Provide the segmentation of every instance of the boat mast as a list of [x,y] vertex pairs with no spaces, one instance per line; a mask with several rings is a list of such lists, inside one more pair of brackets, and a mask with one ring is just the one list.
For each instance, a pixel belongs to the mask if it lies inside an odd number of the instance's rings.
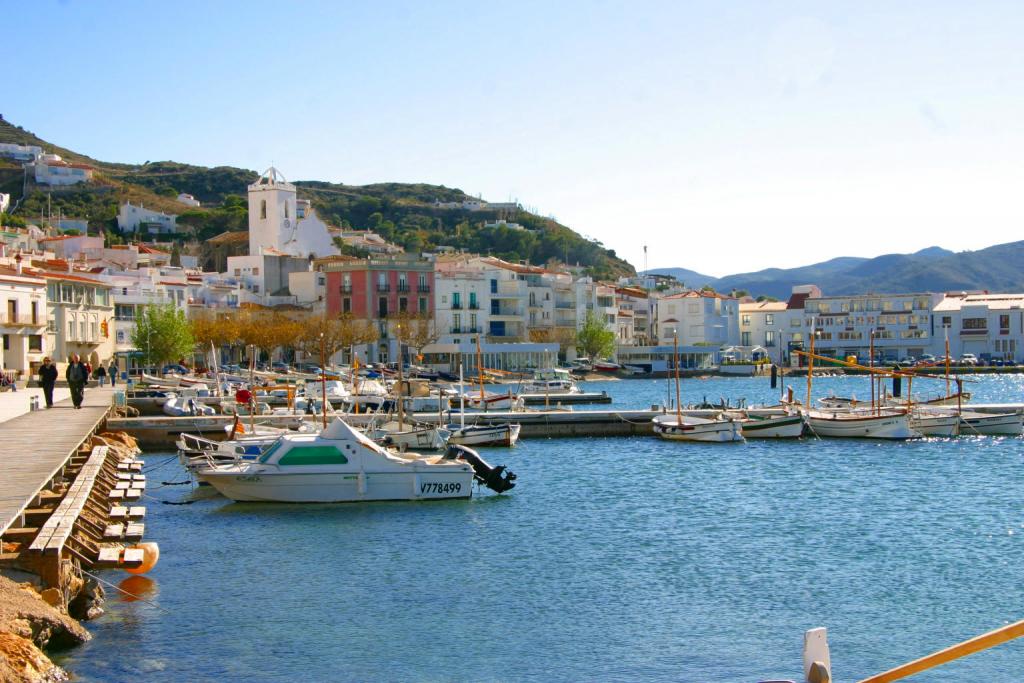
[[463,365],[460,359],[459,368],[459,384],[460,406],[460,429],[464,431],[465,425],[465,398],[463,378]]
[[481,407],[485,408],[486,406],[485,402],[484,379],[482,360],[482,352],[478,335],[476,342],[478,375],[480,388],[480,395]]
[[945,356],[944,360],[945,370],[946,392],[947,398],[950,394],[950,357],[949,334],[949,330],[948,326],[944,326],[945,340]]
[[674,331],[674,348],[673,357],[675,369],[675,381],[677,417],[677,425],[682,425],[681,411],[679,358],[678,351],[678,335],[677,331]]
[[396,396],[398,404],[397,409],[398,421],[398,425],[400,432],[403,427],[404,408],[403,405],[403,377],[402,370],[403,360],[400,323],[397,327],[398,335],[398,380]]
[[327,410],[326,387],[326,375],[325,352],[325,339],[323,333],[320,334],[320,362],[322,393],[322,425],[325,430],[327,427]]
[[871,389],[871,404],[872,412],[874,412],[875,406],[875,383],[876,379],[873,370],[874,368],[874,341],[875,329],[871,328],[869,331],[870,344],[869,342],[869,367],[872,371],[869,374]]
[[811,407],[814,351],[815,329],[816,322],[813,316],[811,320],[810,339],[810,353],[808,357],[807,384],[807,395],[805,407],[809,411]]

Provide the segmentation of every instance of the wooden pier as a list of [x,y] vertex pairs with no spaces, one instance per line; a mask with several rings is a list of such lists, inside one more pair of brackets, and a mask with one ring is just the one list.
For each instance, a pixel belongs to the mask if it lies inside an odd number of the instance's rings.
[[47,587],[59,588],[67,601],[68,575],[78,568],[96,568],[141,565],[145,553],[126,547],[123,543],[142,539],[143,506],[124,507],[122,502],[140,499],[145,483],[141,462],[117,456],[111,446],[96,445],[92,437],[107,427],[113,394],[112,388],[87,388],[81,409],[75,409],[69,399],[56,403],[52,409],[35,410],[3,422],[0,444],[0,563],[38,574]]

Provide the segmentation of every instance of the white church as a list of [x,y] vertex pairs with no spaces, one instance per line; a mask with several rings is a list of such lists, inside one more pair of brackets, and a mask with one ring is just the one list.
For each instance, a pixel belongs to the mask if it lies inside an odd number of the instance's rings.
[[[241,281],[249,296],[243,297],[245,301],[269,306],[295,302],[289,283],[289,275],[310,272],[313,258],[339,254],[327,225],[320,219],[307,201],[298,201],[296,189],[276,168],[270,167],[257,181],[248,187],[249,217],[249,255],[227,258],[227,275]],[[300,275],[299,280],[308,279]]]

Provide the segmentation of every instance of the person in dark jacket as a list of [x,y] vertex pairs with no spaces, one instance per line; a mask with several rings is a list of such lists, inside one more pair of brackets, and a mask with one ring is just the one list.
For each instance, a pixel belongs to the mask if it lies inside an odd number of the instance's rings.
[[94,370],[92,374],[94,378],[96,378],[101,388],[105,385],[105,380],[107,373],[106,368],[102,364],[98,364],[98,366]]
[[88,370],[78,354],[73,354],[69,365],[66,371],[65,376],[71,392],[71,396],[75,409],[80,409],[83,399],[84,389],[89,377]]
[[49,357],[45,357],[38,371],[40,384],[43,390],[47,410],[53,407],[53,392],[56,381],[58,377],[58,370]]
[[111,387],[116,386],[116,382],[118,373],[118,368],[115,361],[111,360],[108,372],[111,382]]

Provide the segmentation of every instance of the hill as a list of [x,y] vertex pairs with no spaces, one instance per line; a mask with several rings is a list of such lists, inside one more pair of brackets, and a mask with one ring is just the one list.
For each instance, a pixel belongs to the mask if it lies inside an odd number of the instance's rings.
[[[459,202],[476,199],[458,189],[426,184],[381,183],[359,186],[308,180],[295,182],[300,198],[309,199],[322,218],[336,225],[356,229],[370,229],[413,252],[445,246],[498,256],[507,260],[543,264],[554,261],[583,266],[594,278],[605,279],[635,273],[634,268],[600,243],[586,239],[559,222],[524,211],[471,211],[436,207],[435,202]],[[246,187],[259,176],[255,171],[227,166],[210,168],[171,161],[149,162],[140,165],[104,162],[52,143],[0,118],[0,142],[40,146],[71,161],[89,164],[96,167],[95,182],[58,190],[28,184],[23,198],[23,174],[17,164],[0,164],[0,191],[9,192],[19,204],[15,214],[29,220],[49,209],[69,217],[88,219],[90,230],[107,231],[116,240],[116,215],[121,202],[128,201],[161,211],[178,214],[183,233],[175,236],[178,240],[207,239],[226,230],[246,230],[247,223]],[[199,208],[186,207],[174,199],[181,191],[192,195],[204,204]],[[525,227],[525,231],[505,227],[485,228],[484,223],[499,218]]]
[[[788,297],[794,285],[817,284],[827,296],[870,292],[879,293],[973,290],[1008,291],[1024,291],[1024,273],[1019,266],[1024,255],[1024,241],[991,246],[982,250],[957,253],[934,246],[911,254],[888,254],[873,258],[843,257],[792,269],[767,269],[755,272],[730,275],[705,282],[719,291],[745,290],[755,296],[764,295],[782,299]],[[660,269],[651,272],[673,274],[676,269]]]

